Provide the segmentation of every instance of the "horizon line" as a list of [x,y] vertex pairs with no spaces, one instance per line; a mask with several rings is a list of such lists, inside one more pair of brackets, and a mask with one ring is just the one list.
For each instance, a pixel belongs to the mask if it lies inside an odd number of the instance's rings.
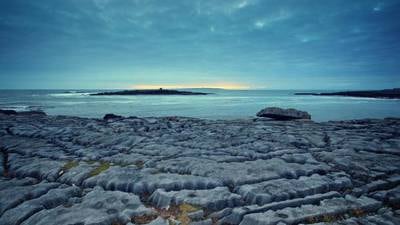
[[209,87],[190,87],[172,88],[168,88],[160,87],[158,88],[0,88],[0,91],[4,91],[9,90],[9,91],[16,90],[20,91],[24,90],[28,91],[33,90],[31,91],[40,90],[65,90],[69,91],[80,90],[94,90],[92,91],[101,90],[157,90],[161,88],[166,90],[183,89],[214,89],[218,90],[239,91],[254,91],[258,90],[263,91],[263,90],[286,91],[291,91],[296,90],[294,91],[309,90],[374,90],[395,89],[400,88],[400,87],[370,88],[354,88],[350,89],[346,88],[347,89],[339,88],[298,88],[300,89],[294,88],[258,88],[236,89],[223,88],[213,87],[215,88]]

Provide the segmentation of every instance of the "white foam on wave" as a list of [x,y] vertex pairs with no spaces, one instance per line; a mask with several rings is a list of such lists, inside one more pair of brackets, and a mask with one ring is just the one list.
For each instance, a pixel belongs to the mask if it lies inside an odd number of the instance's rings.
[[29,108],[29,106],[23,105],[15,105],[11,106],[8,105],[4,106],[0,106],[1,109],[4,110],[8,110],[23,111],[27,111]]
[[14,110],[18,112],[27,111],[41,111],[45,108],[51,108],[49,107],[38,106],[26,105],[0,105],[0,108],[3,110]]
[[48,96],[55,97],[81,97],[88,96],[92,93],[86,92],[79,92],[71,91],[73,92],[57,93],[52,93],[48,94]]

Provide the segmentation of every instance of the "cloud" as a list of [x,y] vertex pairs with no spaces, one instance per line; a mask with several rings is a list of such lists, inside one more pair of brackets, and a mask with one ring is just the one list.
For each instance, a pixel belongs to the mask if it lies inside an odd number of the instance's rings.
[[278,23],[292,18],[292,14],[287,10],[281,10],[277,13],[271,14],[272,15],[265,16],[261,19],[256,20],[254,23],[255,28],[259,29],[264,28],[264,27],[273,25],[276,23]]
[[380,2],[378,3],[373,7],[373,11],[378,12],[382,10],[383,10],[384,6],[384,3]]
[[270,0],[266,1],[254,0],[165,0],[161,1],[157,0],[46,0],[36,1],[14,0],[5,0],[0,2],[0,81],[26,73],[27,78],[40,74],[44,76],[61,76],[59,71],[67,73],[71,79],[86,76],[96,78],[112,73],[116,80],[136,80],[143,76],[148,76],[152,79],[161,79],[162,75],[155,76],[149,68],[157,68],[171,80],[194,83],[198,77],[184,74],[209,74],[206,79],[211,79],[212,75],[228,80],[239,80],[248,79],[255,83],[263,82],[266,78],[281,78],[295,76],[306,79],[310,74],[314,76],[337,76],[348,73],[352,78],[365,75],[386,77],[390,79],[398,75],[400,65],[396,61],[400,56],[400,49],[397,38],[400,34],[400,24],[397,13],[400,8],[400,3],[395,0],[378,1],[370,0],[349,2],[344,0],[322,2],[307,0],[292,1],[288,0]]

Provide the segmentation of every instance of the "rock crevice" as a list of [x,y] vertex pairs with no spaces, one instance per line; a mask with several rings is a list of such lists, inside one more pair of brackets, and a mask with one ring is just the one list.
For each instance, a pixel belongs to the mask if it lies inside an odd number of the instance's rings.
[[374,119],[317,123],[307,120],[282,121],[263,119],[209,120],[181,117],[142,118],[132,117],[109,117],[105,120],[38,114],[0,113],[0,224],[61,224],[169,224],[251,224],[321,224],[350,223],[372,224],[377,221],[388,224],[399,224],[400,152],[400,119],[392,118],[381,120]]

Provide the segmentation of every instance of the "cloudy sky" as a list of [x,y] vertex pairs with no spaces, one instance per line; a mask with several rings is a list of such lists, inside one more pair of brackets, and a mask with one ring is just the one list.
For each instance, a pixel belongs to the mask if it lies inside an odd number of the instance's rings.
[[275,89],[362,89],[400,87],[400,0],[394,0],[107,0],[0,0],[0,88],[105,88],[190,87],[270,88]]

